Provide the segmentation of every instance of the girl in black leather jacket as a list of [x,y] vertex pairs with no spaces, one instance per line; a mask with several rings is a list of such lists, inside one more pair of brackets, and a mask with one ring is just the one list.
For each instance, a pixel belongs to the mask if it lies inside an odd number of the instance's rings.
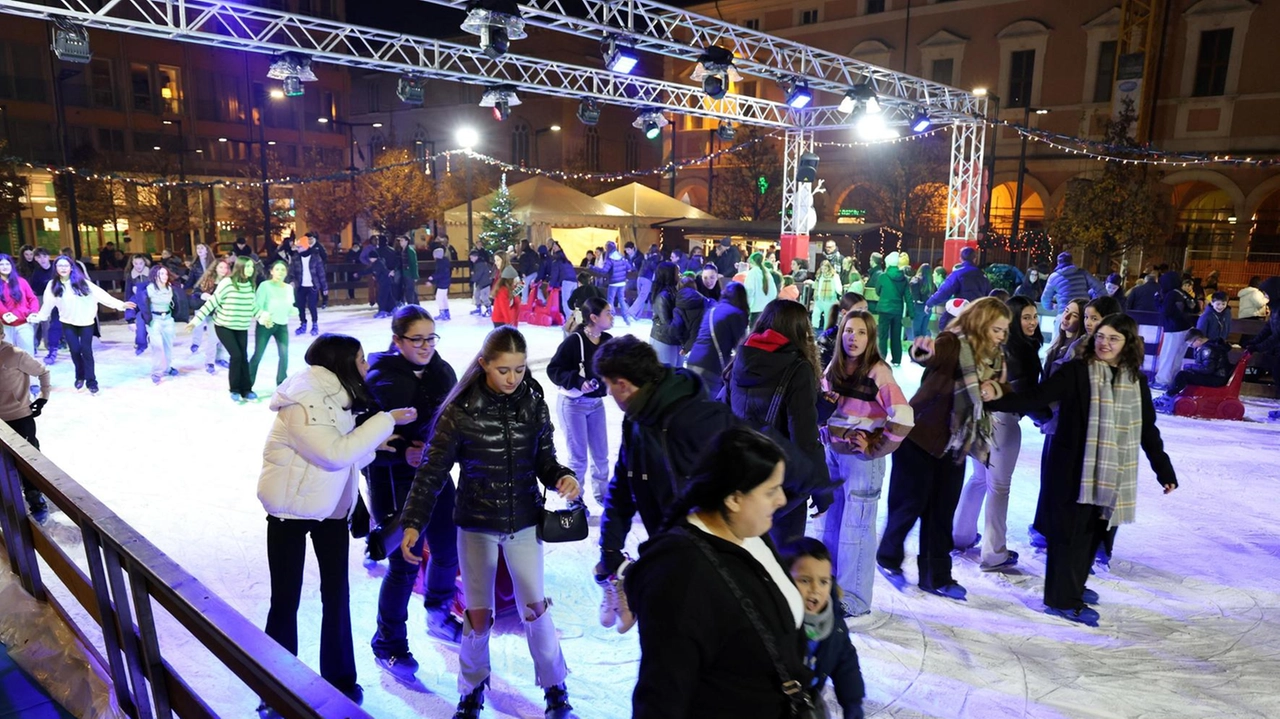
[[499,547],[511,574],[538,680],[545,690],[548,717],[566,716],[570,708],[564,683],[567,670],[544,594],[542,541],[536,536],[542,508],[542,495],[549,487],[571,502],[581,494],[575,474],[556,460],[551,420],[542,389],[528,374],[526,340],[516,328],[503,326],[492,330],[479,353],[440,407],[424,460],[414,480],[403,513],[404,536],[401,551],[408,562],[422,561],[412,550],[456,461],[460,467],[454,516],[459,529],[457,542],[467,608],[460,651],[459,703],[455,719],[475,719],[483,707],[483,694],[490,675],[489,638],[493,620],[494,590]]

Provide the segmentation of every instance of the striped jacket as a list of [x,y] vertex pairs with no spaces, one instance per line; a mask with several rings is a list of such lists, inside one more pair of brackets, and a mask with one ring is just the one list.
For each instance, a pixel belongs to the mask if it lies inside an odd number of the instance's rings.
[[253,323],[255,304],[255,292],[252,282],[235,283],[229,276],[219,282],[213,294],[212,299],[207,302],[195,313],[192,322],[197,324],[203,321],[210,313],[214,313],[214,324],[233,330],[248,330]]

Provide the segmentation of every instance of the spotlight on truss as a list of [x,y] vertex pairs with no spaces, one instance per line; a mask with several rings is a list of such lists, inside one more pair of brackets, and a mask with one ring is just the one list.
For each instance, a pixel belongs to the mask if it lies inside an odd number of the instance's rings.
[[318,79],[311,68],[312,60],[310,56],[301,53],[289,51],[274,56],[267,74],[268,78],[282,80],[294,75],[304,82],[312,82]]
[[853,91],[864,106],[867,113],[874,114],[880,113],[882,109],[875,91],[869,82],[864,82],[854,87]]
[[601,110],[597,101],[593,99],[588,98],[581,101],[577,110],[577,117],[584,125],[593,126],[599,122],[601,114]]
[[917,133],[926,131],[932,124],[932,121],[928,114],[922,111],[916,113],[913,118],[910,126],[912,131]]
[[509,49],[510,41],[526,38],[525,23],[517,3],[513,0],[473,0],[465,5],[468,14],[460,28],[465,32],[479,36],[479,48],[494,60],[506,54]]
[[657,110],[645,110],[640,113],[632,125],[645,133],[646,138],[651,140],[659,137],[661,133],[662,128],[670,123],[661,112]]
[[283,78],[281,92],[284,97],[295,97],[304,95],[304,89],[302,81],[299,77],[294,76]]
[[612,35],[608,35],[602,43],[602,53],[606,67],[609,71],[624,74],[630,74],[638,64],[638,57],[629,40],[623,37]]
[[808,183],[812,184],[817,178],[817,172],[819,161],[819,156],[811,152],[805,152],[800,155],[798,162],[796,181],[801,184]]
[[710,46],[698,57],[698,63],[691,75],[692,80],[701,81],[704,93],[714,100],[722,99],[727,91],[730,82],[739,82],[743,79],[734,66],[734,58],[730,51],[718,46]]
[[396,96],[404,103],[414,105],[423,105],[425,98],[425,87],[426,83],[425,79],[410,77],[400,77],[397,82]]
[[87,30],[82,26],[60,18],[55,20],[55,33],[52,49],[58,60],[82,64],[88,64],[92,58]]
[[521,100],[513,88],[507,85],[500,85],[486,90],[479,104],[482,107],[492,108],[494,118],[498,121],[505,121],[509,116],[511,107],[521,104]]
[[716,129],[716,136],[722,141],[728,143],[733,142],[736,137],[737,129],[731,122],[726,121],[722,121]]
[[795,109],[803,109],[809,106],[813,99],[813,95],[806,83],[798,82],[787,92],[786,104]]

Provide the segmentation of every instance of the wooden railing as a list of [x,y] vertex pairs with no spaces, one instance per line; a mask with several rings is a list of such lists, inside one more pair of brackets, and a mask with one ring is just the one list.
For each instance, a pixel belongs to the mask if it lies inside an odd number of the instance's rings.
[[[50,593],[46,580],[56,581],[77,601],[102,632],[102,657],[122,711],[136,719],[176,716],[211,719],[230,712],[209,706],[163,656],[163,637],[158,634],[154,606],[159,606],[228,670],[283,716],[294,719],[327,717],[369,718],[362,710],[223,601],[4,424],[0,422],[0,529],[3,549],[23,588],[37,600],[52,604],[82,638],[88,635]],[[29,519],[21,488],[24,479],[45,494],[78,528],[86,554],[88,575],[71,559],[43,526]],[[53,578],[41,574],[40,559],[52,570]],[[179,631],[165,624],[165,631]]]

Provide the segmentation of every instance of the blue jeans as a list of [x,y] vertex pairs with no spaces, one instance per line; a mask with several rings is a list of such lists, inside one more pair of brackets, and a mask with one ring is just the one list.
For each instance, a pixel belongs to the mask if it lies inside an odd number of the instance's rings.
[[629,309],[631,310],[633,315],[638,318],[645,312],[652,312],[651,300],[650,296],[652,285],[652,278],[637,277],[637,294],[636,298]]
[[654,349],[658,356],[659,361],[665,365],[674,368],[680,368],[683,364],[683,359],[680,353],[680,346],[667,344],[650,338],[649,343]]
[[578,288],[578,282],[566,280],[561,282],[560,291],[560,297],[561,311],[566,321],[571,316],[572,312],[569,306],[569,297]]
[[912,326],[912,339],[916,338],[929,336],[929,324],[931,317],[931,312],[925,307],[924,303],[916,302],[914,306],[915,315]]
[[603,506],[604,492],[609,480],[608,449],[608,438],[603,398],[593,397],[570,398],[559,394],[558,407],[569,453],[568,465],[579,479],[585,492],[589,452],[591,461],[591,491],[597,502]]
[[625,283],[618,285],[609,285],[607,292],[607,300],[617,313],[629,324],[631,321],[630,315],[625,300]]
[[853,614],[858,615],[870,611],[875,567],[877,510],[886,471],[886,458],[868,460],[857,455],[836,453],[827,448],[826,459],[831,476],[843,478],[843,485],[834,495],[833,503],[824,516],[817,522],[816,535],[832,552],[836,582],[843,591]]
[[523,281],[523,285],[521,293],[521,305],[527,305],[529,292],[533,284],[539,279],[539,273],[535,272],[524,276]]
[[[424,541],[430,553],[427,563],[424,607],[444,606],[454,598],[458,563],[456,529],[453,518],[456,491],[452,481],[445,481],[429,520],[424,527],[418,546],[419,552]],[[388,569],[383,579],[379,594],[377,624],[378,628],[370,644],[374,652],[381,655],[402,654],[409,651],[407,632],[408,607],[419,566],[406,562],[398,551],[392,551],[388,557]],[[413,480],[413,472],[398,477],[380,468],[370,473],[371,516],[378,521],[392,516],[403,507]]]

